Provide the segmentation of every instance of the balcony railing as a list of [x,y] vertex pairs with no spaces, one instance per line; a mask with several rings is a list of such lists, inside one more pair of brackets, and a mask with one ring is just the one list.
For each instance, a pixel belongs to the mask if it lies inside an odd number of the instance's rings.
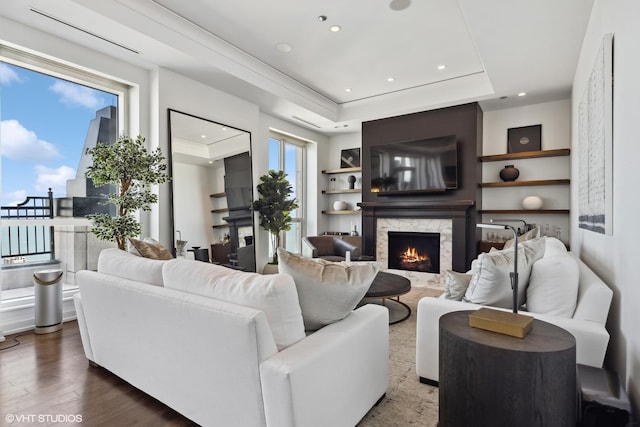
[[28,196],[25,201],[15,206],[0,206],[0,218],[4,221],[24,220],[24,224],[2,226],[2,244],[1,255],[4,264],[10,264],[28,262],[32,260],[50,260],[55,258],[54,233],[53,226],[43,225],[29,225],[28,222],[32,220],[52,219],[54,215],[53,194],[50,188],[47,196]]

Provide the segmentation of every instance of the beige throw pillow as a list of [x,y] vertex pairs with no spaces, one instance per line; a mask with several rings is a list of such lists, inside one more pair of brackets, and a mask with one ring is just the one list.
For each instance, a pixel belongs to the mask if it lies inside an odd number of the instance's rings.
[[[518,236],[518,241],[519,245],[522,242],[540,237],[540,232],[539,227],[535,227],[530,230],[522,235]],[[514,240],[513,238],[506,241],[503,247],[503,250],[509,249],[512,245],[513,247]]]
[[[462,301],[497,307],[513,308],[513,295],[510,274],[513,270],[514,262],[514,252],[512,247],[511,249],[479,254],[474,268],[473,275]],[[544,255],[545,243],[545,237],[537,239],[529,240],[518,244],[518,306],[524,304],[526,297],[526,290],[533,263],[540,259]]]
[[365,295],[380,268],[378,262],[354,263],[350,264],[343,262],[330,262],[320,259],[314,260],[297,256],[288,252],[282,248],[278,248],[279,272],[288,274],[292,276],[296,286],[305,327],[306,331],[314,331],[344,318],[352,311]]
[[444,298],[459,301],[461,301],[465,294],[471,280],[472,274],[461,273],[450,270],[447,270],[445,274],[445,287]]
[[137,239],[129,238],[129,241],[135,248],[140,255],[146,258],[154,259],[159,260],[166,260],[173,259],[173,255],[161,244],[157,242],[150,242]]

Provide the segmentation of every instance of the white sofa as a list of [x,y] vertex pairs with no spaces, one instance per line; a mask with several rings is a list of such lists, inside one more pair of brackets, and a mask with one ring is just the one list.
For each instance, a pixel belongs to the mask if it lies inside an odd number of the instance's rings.
[[[292,277],[284,274],[264,276],[188,260],[154,261],[114,249],[102,251],[97,272],[83,270],[77,274],[80,292],[74,297],[85,356],[94,364],[104,368],[203,426],[354,426],[385,393],[388,385],[388,311],[381,306],[367,305],[355,310],[345,318],[306,336],[300,319],[295,316],[300,311],[299,307],[283,310],[281,306],[262,310],[222,300],[235,297],[249,288],[264,292],[266,304],[271,304],[273,298],[290,302],[292,295],[297,299]],[[183,274],[185,283],[171,286],[191,288],[214,286],[222,293],[220,299],[169,288],[169,282]],[[282,325],[274,326],[273,319],[284,312],[295,315],[283,320],[293,326],[294,333],[283,333]],[[199,268],[211,269],[206,283],[193,283]],[[276,338],[294,341],[279,351]],[[225,288],[232,283],[240,286]]]
[[[597,367],[602,367],[609,340],[609,335],[605,327],[613,294],[610,288],[576,256],[569,252],[577,262],[579,273],[577,303],[572,318],[568,318],[530,312],[522,313],[558,326],[572,333],[576,340],[576,353],[577,363]],[[418,302],[417,315],[416,369],[421,382],[437,385],[439,381],[439,320],[442,315],[454,311],[475,310],[483,306],[465,302],[446,299],[442,296],[438,298],[425,297]],[[510,310],[497,308],[506,311]]]

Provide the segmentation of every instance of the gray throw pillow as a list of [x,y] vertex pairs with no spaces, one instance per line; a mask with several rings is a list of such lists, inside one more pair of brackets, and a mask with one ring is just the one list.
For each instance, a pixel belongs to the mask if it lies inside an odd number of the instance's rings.
[[445,287],[444,298],[459,301],[463,298],[471,280],[472,276],[471,274],[456,272],[451,270],[447,270],[445,277]]
[[356,263],[330,262],[320,259],[308,259],[292,254],[278,247],[279,272],[291,275],[295,283],[306,331],[313,331],[345,318],[356,306],[365,295],[380,268],[377,262]]

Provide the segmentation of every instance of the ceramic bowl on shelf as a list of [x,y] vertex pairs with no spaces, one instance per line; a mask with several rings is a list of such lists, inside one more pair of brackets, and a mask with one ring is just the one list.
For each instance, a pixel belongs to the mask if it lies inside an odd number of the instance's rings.
[[346,210],[347,208],[347,203],[344,201],[335,201],[333,204],[333,209],[336,211]]
[[541,209],[543,205],[543,201],[540,197],[536,196],[527,196],[529,197],[525,197],[522,201],[522,205],[524,209],[531,210],[536,210]]

